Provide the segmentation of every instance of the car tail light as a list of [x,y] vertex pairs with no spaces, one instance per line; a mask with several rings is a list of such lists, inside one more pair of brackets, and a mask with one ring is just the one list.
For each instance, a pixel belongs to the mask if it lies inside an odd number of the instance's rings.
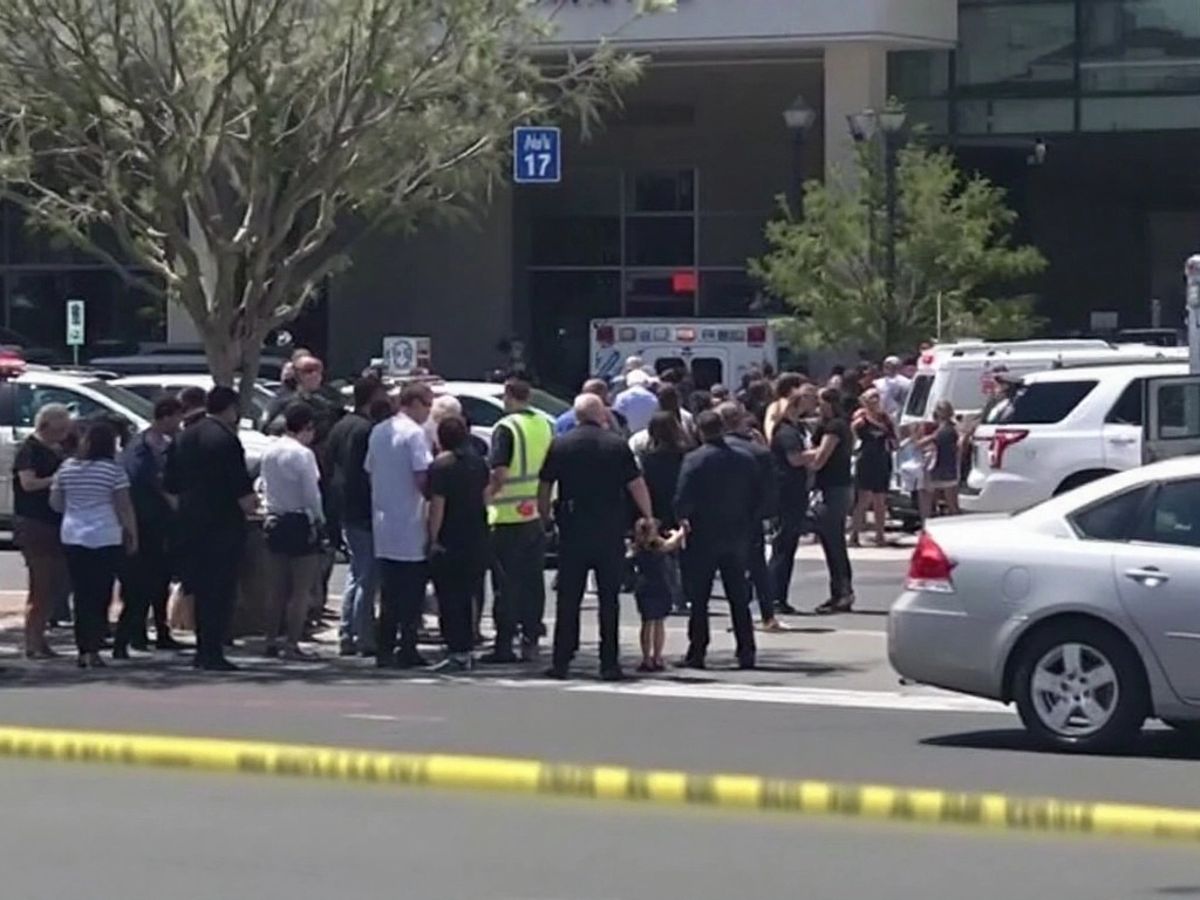
[[1002,469],[1004,454],[1009,448],[1024,440],[1030,434],[1027,429],[998,428],[994,433],[990,443],[989,461],[992,469]]
[[954,587],[951,576],[954,565],[927,531],[921,534],[911,559],[906,582],[906,590],[942,593],[954,593]]
[[601,325],[596,328],[596,339],[598,344],[602,346],[611,346],[614,342],[614,328],[609,325]]
[[767,327],[758,325],[747,327],[747,342],[753,346],[760,346],[765,344],[767,339]]

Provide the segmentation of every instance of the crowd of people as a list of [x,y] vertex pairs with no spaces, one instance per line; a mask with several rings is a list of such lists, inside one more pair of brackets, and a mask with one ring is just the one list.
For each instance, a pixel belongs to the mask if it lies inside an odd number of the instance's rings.
[[[435,668],[456,673],[481,664],[537,663],[545,634],[547,550],[557,554],[556,611],[548,676],[565,679],[579,647],[581,601],[591,577],[599,598],[600,677],[620,679],[619,592],[632,584],[642,622],[640,672],[662,671],[666,617],[687,614],[689,646],[681,665],[703,669],[710,640],[708,610],[718,572],[730,607],[738,666],[755,667],[754,602],[765,630],[784,630],[797,547],[808,533],[821,544],[830,592],[815,614],[847,613],[856,603],[848,544],[858,544],[868,511],[874,515],[875,540],[882,544],[894,459],[929,515],[937,504],[957,513],[959,435],[953,408],[938,406],[936,430],[903,432],[896,424],[908,387],[901,360],[888,358],[879,370],[838,371],[822,386],[797,373],[751,373],[735,391],[718,385],[699,391],[681,369],[656,374],[632,357],[616,383],[587,380],[569,410],[552,423],[531,407],[531,385],[517,376],[504,384],[505,417],[494,427],[490,447],[473,435],[456,398],[435,395],[426,380],[410,381],[394,397],[380,378],[368,374],[355,383],[349,412],[315,356],[301,352],[290,362],[287,385],[266,416],[273,440],[253,481],[238,436],[239,396],[230,388],[190,389],[157,400],[151,427],[123,443],[109,423],[92,421],[81,432],[64,406],[44,406],[14,465],[15,536],[30,573],[24,649],[29,659],[53,658],[46,628],[72,594],[79,667],[103,667],[100,652],[110,638],[114,660],[150,648],[146,621],[152,618],[157,649],[183,649],[171,633],[167,605],[174,581],[194,605],[196,668],[234,671],[226,655],[247,529],[260,522],[266,546],[262,637],[265,656],[301,660],[314,656],[304,645],[324,605],[336,547],[349,562],[338,628],[340,655],[372,657],[381,669],[426,666],[418,646],[431,583],[446,654]],[[495,638],[488,652],[475,656],[490,575]],[[114,631],[109,612],[118,582],[121,608]]]

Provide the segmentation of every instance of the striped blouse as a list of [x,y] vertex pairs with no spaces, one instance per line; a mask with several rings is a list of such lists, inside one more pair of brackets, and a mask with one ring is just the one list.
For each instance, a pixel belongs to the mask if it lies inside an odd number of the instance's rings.
[[89,460],[69,459],[57,470],[52,487],[52,497],[57,498],[63,512],[61,539],[64,544],[94,548],[122,545],[122,531],[115,507],[114,492],[129,488],[129,479],[123,467],[111,460]]

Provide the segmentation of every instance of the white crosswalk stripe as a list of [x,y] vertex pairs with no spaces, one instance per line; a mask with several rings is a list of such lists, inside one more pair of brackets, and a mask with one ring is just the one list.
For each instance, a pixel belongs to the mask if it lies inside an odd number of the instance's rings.
[[897,711],[980,713],[1007,713],[1010,709],[1001,703],[927,688],[918,688],[904,692],[718,683],[695,684],[665,680],[649,680],[621,683],[586,682],[580,683],[538,679],[512,679],[461,676],[452,678],[415,678],[406,680],[406,684],[434,685],[450,680],[508,689],[553,689],[568,693],[666,699],[723,701]]

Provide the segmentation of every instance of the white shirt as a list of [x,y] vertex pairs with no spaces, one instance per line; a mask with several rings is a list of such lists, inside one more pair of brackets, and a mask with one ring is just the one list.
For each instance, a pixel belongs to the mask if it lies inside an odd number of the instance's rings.
[[613,409],[624,417],[630,433],[636,433],[647,428],[651,418],[659,410],[657,396],[647,388],[641,385],[636,385],[621,392],[617,397],[613,405]]
[[400,413],[376,426],[370,436],[364,466],[371,478],[373,534],[376,558],[398,561],[423,561],[426,557],[425,499],[416,486],[416,476],[429,470],[432,459],[431,449],[424,429],[404,413]]
[[901,374],[891,376],[884,376],[875,380],[874,387],[880,392],[883,410],[895,421],[901,415],[912,382]]
[[284,435],[270,445],[263,455],[261,462],[261,476],[266,512],[275,515],[302,512],[306,513],[312,522],[323,521],[323,509],[319,485],[319,470],[314,452],[290,435]]
[[68,459],[55,474],[51,489],[54,506],[62,509],[61,541],[65,544],[95,549],[122,545],[123,540],[122,529],[115,510],[114,495],[116,491],[129,488],[129,480],[124,468],[113,461]]

